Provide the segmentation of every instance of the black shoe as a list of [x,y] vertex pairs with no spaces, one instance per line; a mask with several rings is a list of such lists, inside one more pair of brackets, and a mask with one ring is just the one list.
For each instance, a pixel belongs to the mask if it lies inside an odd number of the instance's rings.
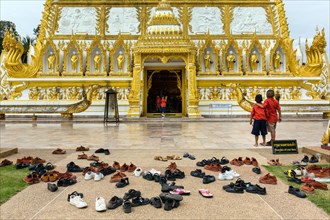
[[175,189],[181,188],[181,189],[185,188],[183,186],[179,186],[175,185],[175,182],[172,182],[168,184],[166,183],[162,183],[161,186],[161,190],[162,192],[166,192],[173,191]]
[[119,198],[116,196],[115,196],[111,198],[107,205],[107,208],[110,209],[115,209],[123,204],[123,199]]
[[229,162],[229,161],[226,157],[222,157],[220,161],[220,164],[223,165],[230,163]]
[[254,167],[252,170],[254,173],[259,174],[261,173],[261,171],[259,167]]
[[292,194],[300,198],[306,198],[306,194],[303,192],[301,192],[299,188],[296,188],[292,186],[289,186],[288,193]]
[[230,184],[223,186],[223,189],[226,190],[228,188],[233,188],[235,186],[239,188],[241,188],[245,189],[250,185],[252,184],[250,183],[246,183],[242,180],[241,179],[237,179],[235,183],[231,182]]
[[242,187],[234,186],[231,188],[226,188],[225,191],[231,193],[244,193],[244,188]]
[[191,173],[191,177],[192,176],[200,178],[203,178],[205,175],[204,171],[203,173],[201,169],[196,169],[195,171],[191,171],[190,175]]
[[170,200],[166,200],[164,206],[164,210],[169,211],[173,209],[173,208],[177,208],[179,205],[180,204],[179,201],[177,201],[169,199]]
[[82,168],[77,165],[73,162],[71,162],[67,164],[67,172],[82,172],[83,170]]
[[45,165],[45,169],[48,170],[52,170],[56,167],[51,163],[49,162]]
[[125,200],[123,203],[123,209],[125,213],[131,213],[132,204],[131,203],[129,200]]
[[182,201],[183,199],[182,195],[176,194],[165,193],[161,193],[159,196],[163,203],[164,203],[168,200]]
[[221,170],[221,173],[225,173],[226,171],[230,171],[231,169],[231,168],[227,166],[223,166]]
[[159,182],[160,184],[167,183],[167,179],[165,175],[160,175],[160,179]]
[[29,170],[32,171],[36,170],[37,167],[41,165],[42,165],[44,164],[37,163],[35,164],[30,164],[28,167]]
[[161,208],[162,206],[162,202],[160,198],[158,197],[152,197],[150,200],[150,204],[156,208]]
[[266,188],[263,188],[258,185],[259,184],[253,185],[252,184],[246,187],[246,192],[259,194],[262,195],[266,195]]
[[116,172],[116,169],[110,166],[111,167],[103,168],[104,169],[100,170],[100,174],[101,172],[104,176],[109,175]]
[[215,181],[215,177],[211,175],[205,175],[203,178],[203,184],[208,184]]
[[160,175],[157,173],[156,173],[153,175],[154,179],[155,182],[159,182],[160,180]]
[[58,190],[58,188],[55,184],[49,183],[47,185],[47,189],[52,192],[54,192]]
[[72,185],[78,182],[77,181],[76,179],[66,179],[62,178],[64,179],[59,179],[57,182],[57,186],[68,187],[66,186]]
[[143,177],[143,178],[147,180],[152,181],[154,180],[154,177],[152,173],[148,172],[144,174]]
[[166,170],[165,172],[165,176],[167,180],[174,181],[176,180],[176,175],[169,170]]
[[146,205],[150,203],[150,200],[148,198],[144,198],[140,196],[138,197],[137,197],[133,199],[132,200],[132,207],[140,206],[142,205]]
[[122,188],[128,185],[129,185],[129,181],[128,177],[125,177],[121,179],[120,182],[116,183],[116,187],[118,188]]
[[101,148],[98,149],[94,152],[97,153],[104,153],[105,151],[105,149]]
[[133,189],[131,189],[126,193],[125,194],[123,198],[125,200],[127,200],[141,196],[141,192]]
[[105,155],[110,155],[110,151],[107,149],[105,149],[104,152]]
[[94,161],[90,163],[90,166],[94,167],[98,167],[102,165],[102,163],[98,161]]
[[308,163],[309,162],[309,158],[306,154],[303,159],[300,161],[303,162]]
[[297,178],[294,176],[291,177],[287,179],[287,180],[291,182],[295,182],[295,183],[299,184],[303,183],[301,181],[301,179]]
[[182,171],[178,169],[176,169],[173,174],[174,174],[175,178],[182,179],[185,177],[185,173]]
[[205,159],[196,163],[197,166],[204,167],[206,165],[210,164],[210,161]]
[[67,201],[69,202],[70,201],[70,197],[71,195],[80,196],[81,198],[85,197],[83,195],[83,193],[79,193],[76,191],[75,191],[70,194],[68,194]]
[[24,163],[20,163],[15,165],[16,169],[22,169],[30,166],[29,165],[29,164]]
[[312,163],[318,163],[319,162],[318,158],[313,155],[310,159],[309,162]]

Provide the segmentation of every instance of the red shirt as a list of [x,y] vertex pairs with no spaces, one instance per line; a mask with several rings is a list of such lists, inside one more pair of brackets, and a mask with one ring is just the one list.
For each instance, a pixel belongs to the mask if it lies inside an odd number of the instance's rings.
[[253,118],[255,120],[267,120],[266,113],[265,114],[265,109],[262,108],[255,104],[254,106],[253,104],[253,108],[251,112],[251,118]]
[[156,98],[156,103],[159,104],[161,104],[161,98],[159,97]]
[[273,98],[268,98],[264,101],[263,106],[264,106],[266,110],[268,115],[268,119],[267,122],[272,123],[277,122],[278,120],[277,110],[278,111],[280,111],[280,106],[278,102],[278,101]]
[[166,100],[167,99],[163,98],[161,100],[161,107],[166,107]]

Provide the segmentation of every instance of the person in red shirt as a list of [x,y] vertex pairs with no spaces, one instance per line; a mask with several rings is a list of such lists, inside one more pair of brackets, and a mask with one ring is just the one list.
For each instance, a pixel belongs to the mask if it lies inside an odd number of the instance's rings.
[[265,109],[268,116],[267,123],[268,130],[271,134],[271,140],[265,144],[268,146],[270,146],[272,145],[272,141],[274,141],[276,137],[276,125],[277,121],[280,122],[281,122],[281,109],[278,101],[274,99],[274,90],[270,90],[272,89],[268,90],[266,94],[267,98],[264,102],[263,105]]
[[158,95],[156,98],[156,111],[159,112],[161,111],[161,99]]
[[161,114],[163,119],[165,116],[166,109],[167,95],[166,97],[162,96],[161,101]]
[[258,139],[261,132],[263,143],[260,144],[264,146],[266,145],[267,125],[266,126],[267,119],[266,115],[265,108],[262,107],[262,95],[258,94],[257,96],[256,94],[255,101],[258,103],[254,105],[250,115],[250,125],[254,119],[253,125],[253,128],[251,134],[255,135],[255,145],[253,146],[257,147],[258,145]]

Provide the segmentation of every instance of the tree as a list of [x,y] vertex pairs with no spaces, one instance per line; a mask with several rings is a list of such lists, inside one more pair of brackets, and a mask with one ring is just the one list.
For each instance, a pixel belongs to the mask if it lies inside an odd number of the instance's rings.
[[23,48],[24,46],[24,51],[21,58],[23,63],[27,63],[27,54],[29,50],[30,46],[30,45],[34,45],[35,43],[35,39],[28,36],[27,36],[23,38],[21,44],[22,42]]
[[0,20],[0,55],[3,49],[2,42],[3,44],[4,35],[5,31],[9,30],[10,28],[16,37],[16,39],[18,39],[18,35],[19,36],[16,29],[16,25],[13,22],[9,21]]

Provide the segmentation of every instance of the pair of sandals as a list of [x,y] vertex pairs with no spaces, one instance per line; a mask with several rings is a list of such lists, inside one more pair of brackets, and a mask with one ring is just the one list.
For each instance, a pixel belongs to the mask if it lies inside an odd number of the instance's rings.
[[120,182],[116,183],[116,187],[118,188],[122,188],[128,185],[129,185],[129,181],[128,177],[125,177],[121,179]]
[[192,155],[187,152],[186,151],[183,155],[184,158],[188,158],[192,160],[195,160],[196,159],[194,155]]
[[273,160],[275,159],[272,159],[267,162],[267,163],[272,166],[280,166],[283,164],[279,162],[279,159]]

